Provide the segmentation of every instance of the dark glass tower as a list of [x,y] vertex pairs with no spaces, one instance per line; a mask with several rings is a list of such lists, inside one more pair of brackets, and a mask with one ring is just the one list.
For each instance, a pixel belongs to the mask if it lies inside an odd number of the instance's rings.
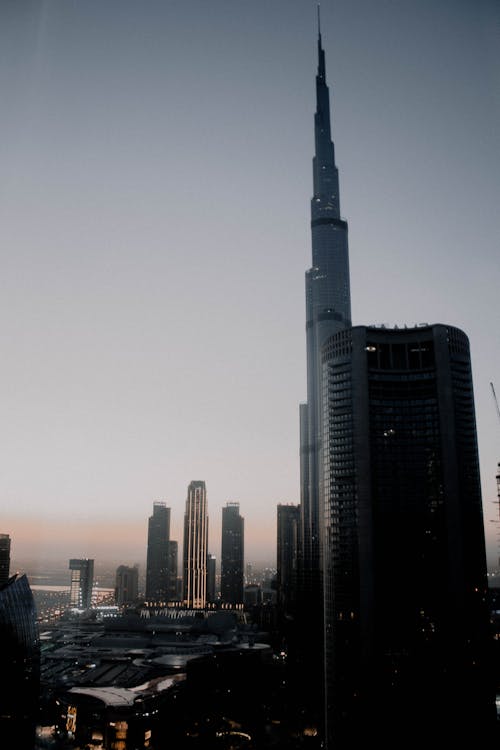
[[312,267],[306,272],[305,284],[306,298],[307,389],[307,404],[301,405],[300,423],[301,481],[301,554],[300,558],[301,588],[306,592],[310,604],[320,603],[322,598],[321,577],[321,551],[320,466],[321,448],[320,411],[320,377],[321,347],[331,335],[351,325],[347,223],[340,216],[339,181],[331,135],[329,95],[325,72],[325,55],[319,30],[318,41],[318,67],[316,79],[316,111],[314,120],[315,150],[313,161],[313,196],[311,202]]
[[37,719],[39,692],[40,648],[36,612],[33,596],[26,576],[14,576],[5,584],[0,587],[0,662],[2,685],[0,700],[0,734],[2,746],[16,748],[20,750],[32,750],[35,746],[35,730]]
[[148,522],[148,535],[146,581],[146,599],[151,601],[162,602],[168,601],[169,595],[169,567],[170,563],[169,556],[170,514],[170,510],[164,502],[153,502],[153,513]]
[[229,604],[239,604],[243,602],[244,575],[244,520],[239,511],[239,503],[228,503],[222,510],[222,534],[221,557],[221,601]]
[[456,745],[458,738],[486,739],[494,721],[494,696],[488,672],[489,652],[486,563],[472,377],[468,339],[463,332],[450,326],[438,325],[404,329],[356,327],[332,336],[323,349],[324,422],[323,427],[325,531],[325,638],[328,747],[361,746],[366,731],[373,741],[404,746],[409,737],[423,746]]

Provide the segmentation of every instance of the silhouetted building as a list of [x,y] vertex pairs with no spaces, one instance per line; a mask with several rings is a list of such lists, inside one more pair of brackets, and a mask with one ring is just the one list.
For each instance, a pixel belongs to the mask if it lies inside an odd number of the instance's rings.
[[300,520],[300,507],[296,505],[290,505],[278,504],[277,509],[277,599],[282,612],[293,612],[296,604],[297,590],[297,565],[298,543]]
[[212,603],[216,601],[217,597],[216,574],[216,557],[209,553],[207,557],[207,602]]
[[0,735],[2,746],[30,750],[34,747],[39,695],[39,680],[40,652],[37,621],[34,599],[26,577],[16,575],[0,587],[0,664],[2,687],[0,698]]
[[138,598],[138,567],[136,566],[131,567],[123,565],[120,565],[117,569],[116,573],[115,600],[117,605],[121,606],[135,602]]
[[70,606],[79,609],[89,609],[92,605],[93,578],[94,576],[94,559],[70,559],[69,564],[69,568],[71,572],[70,599]]
[[356,746],[366,730],[374,739],[394,740],[404,732],[421,741],[454,741],[468,731],[480,742],[494,719],[493,692],[488,671],[489,648],[486,564],[473,391],[468,339],[462,331],[444,324],[406,329],[390,329],[359,326],[332,336],[323,348],[324,423],[323,430],[325,526],[325,620],[328,747]]
[[188,608],[204,608],[206,602],[208,525],[206,487],[204,481],[192,481],[188,487],[188,491],[184,521],[183,560],[183,600]]
[[169,552],[170,520],[170,510],[164,502],[153,502],[153,514],[149,517],[148,528],[147,562],[146,575],[146,600],[167,602],[169,595],[169,567],[170,563]]
[[169,547],[169,601],[174,601],[178,599],[178,588],[177,584],[178,576],[178,541],[169,540]]
[[221,602],[232,604],[239,604],[243,602],[244,573],[244,519],[239,512],[239,503],[228,502],[222,510],[222,534],[221,557]]
[[8,582],[9,578],[10,564],[10,556],[11,540],[9,534],[0,534],[0,586],[1,586]]

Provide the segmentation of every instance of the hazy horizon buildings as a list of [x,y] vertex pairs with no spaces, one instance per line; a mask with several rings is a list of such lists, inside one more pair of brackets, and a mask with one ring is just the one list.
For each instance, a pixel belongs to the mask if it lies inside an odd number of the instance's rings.
[[116,573],[115,596],[115,601],[118,606],[134,603],[138,597],[138,565],[132,567],[124,565],[120,565],[117,569]]
[[[485,546],[469,342],[462,330],[444,324],[414,328],[392,329],[358,326],[332,336],[323,348],[324,439],[326,709],[328,748],[360,740],[362,728],[368,724],[375,737],[387,739],[411,731],[413,737],[442,739],[470,730],[477,739],[485,736],[494,716],[494,692],[491,684]],[[407,719],[409,707],[419,721],[410,728]]]
[[243,602],[244,580],[244,519],[240,514],[240,507],[238,502],[229,502],[222,509],[221,569],[221,601],[230,604],[239,604]]
[[204,608],[206,603],[207,569],[208,539],[208,521],[206,487],[204,481],[192,480],[188,487],[184,520],[183,559],[183,601],[188,608]]
[[280,608],[285,612],[293,611],[296,603],[297,589],[297,566],[298,544],[300,529],[300,506],[291,504],[278,504],[277,509],[277,598]]
[[153,514],[148,518],[147,562],[146,567],[146,599],[150,601],[167,601],[169,596],[169,582],[170,552],[169,548],[170,526],[170,511],[165,502],[158,501],[153,503]]
[[9,535],[2,533],[0,536],[0,586],[5,584],[9,580],[10,562],[11,539]]
[[73,558],[69,560],[69,568],[71,572],[70,593],[70,606],[79,609],[89,609],[92,605],[93,582],[94,574],[94,560],[86,558],[84,559],[77,559]]

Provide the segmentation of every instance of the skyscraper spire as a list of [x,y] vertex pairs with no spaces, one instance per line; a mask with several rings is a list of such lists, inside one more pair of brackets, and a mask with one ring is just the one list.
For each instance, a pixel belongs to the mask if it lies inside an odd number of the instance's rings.
[[321,580],[321,536],[322,518],[320,461],[321,457],[321,349],[326,340],[335,333],[351,325],[347,224],[340,216],[339,182],[331,133],[329,91],[326,80],[325,53],[322,44],[319,9],[318,5],[318,66],[316,78],[316,110],[314,118],[315,150],[313,160],[313,196],[311,202],[312,265],[306,274],[307,397],[307,404],[301,405],[301,581],[302,589],[309,592],[308,600],[316,599],[318,612],[317,620],[321,622],[322,585]]

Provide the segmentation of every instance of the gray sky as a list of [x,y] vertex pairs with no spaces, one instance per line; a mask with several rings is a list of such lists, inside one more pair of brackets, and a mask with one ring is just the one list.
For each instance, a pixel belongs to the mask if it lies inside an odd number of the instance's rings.
[[[38,0],[1,0],[0,15],[1,178],[0,183],[0,340],[2,359],[0,378],[1,529],[13,537],[13,556],[40,559],[91,556],[128,563],[145,557],[147,520],[154,500],[165,500],[172,508],[172,533],[180,541],[187,484],[194,478],[207,482],[212,552],[220,556],[220,508],[228,501],[239,501],[246,521],[248,560],[274,557],[276,503],[298,501],[298,404],[305,396],[304,272],[310,265],[309,201],[312,189],[314,82],[316,66],[316,8],[309,0]],[[463,328],[471,339],[486,524],[491,567],[498,554],[495,472],[500,455],[500,428],[489,385],[493,380],[500,395],[498,217],[500,96],[500,8],[494,0],[332,0],[322,3],[322,29],[333,108],[333,134],[340,177],[342,215],[349,221],[353,323],[446,323]]]

